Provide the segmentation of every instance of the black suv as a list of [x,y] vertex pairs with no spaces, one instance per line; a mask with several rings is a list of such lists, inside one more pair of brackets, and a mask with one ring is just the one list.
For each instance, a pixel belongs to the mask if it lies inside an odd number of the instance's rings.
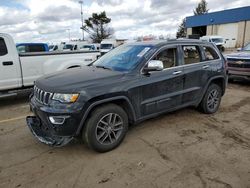
[[227,77],[225,67],[225,60],[217,48],[213,44],[204,42],[197,40],[186,40],[172,40],[161,42],[152,42],[136,43],[123,45],[111,51],[93,63],[85,67],[72,69],[46,76],[36,81],[33,94],[31,95],[30,106],[35,115],[32,117],[27,117],[27,123],[30,129],[37,139],[44,143],[55,146],[61,146],[67,144],[74,138],[81,136],[86,144],[91,148],[99,152],[105,152],[113,149],[119,145],[123,140],[128,129],[128,125],[137,123],[160,114],[172,111],[189,106],[195,106],[203,112],[209,114],[214,113],[218,110],[222,96],[224,95],[227,81]]

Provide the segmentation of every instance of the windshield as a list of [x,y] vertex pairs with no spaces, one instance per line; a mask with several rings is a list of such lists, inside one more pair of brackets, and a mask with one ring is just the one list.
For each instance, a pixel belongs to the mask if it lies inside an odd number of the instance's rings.
[[112,49],[113,45],[111,44],[101,44],[101,49]]
[[115,49],[106,54],[92,64],[93,66],[106,68],[111,69],[116,71],[127,72],[133,69],[141,60],[150,50],[153,46],[151,45],[123,45]]
[[250,43],[246,45],[243,49],[243,51],[250,51]]
[[217,43],[223,43],[223,39],[221,38],[212,38],[212,40],[211,38],[212,42]]

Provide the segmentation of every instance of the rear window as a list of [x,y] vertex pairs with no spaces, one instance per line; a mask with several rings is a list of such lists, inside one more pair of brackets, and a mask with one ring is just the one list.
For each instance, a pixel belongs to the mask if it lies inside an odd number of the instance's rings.
[[217,53],[214,49],[210,47],[204,46],[203,48],[205,53],[205,57],[206,59],[204,60],[212,60],[219,59],[219,55]]
[[3,38],[0,38],[0,56],[6,55],[8,53],[7,48],[5,42]]

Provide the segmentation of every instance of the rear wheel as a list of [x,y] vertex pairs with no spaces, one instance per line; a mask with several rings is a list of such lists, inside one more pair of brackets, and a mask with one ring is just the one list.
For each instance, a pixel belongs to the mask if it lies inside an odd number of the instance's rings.
[[106,152],[111,150],[115,148],[120,145],[120,144],[123,140],[126,134],[128,127],[128,118],[126,112],[120,107],[114,104],[107,104],[109,105],[102,106],[96,109],[92,112],[90,117],[87,121],[87,122],[83,131],[83,139],[84,141],[88,146],[96,151],[101,152]]
[[199,108],[203,113],[210,114],[215,113],[218,109],[220,105],[222,93],[222,91],[221,87],[216,84],[211,84],[208,88],[199,106]]

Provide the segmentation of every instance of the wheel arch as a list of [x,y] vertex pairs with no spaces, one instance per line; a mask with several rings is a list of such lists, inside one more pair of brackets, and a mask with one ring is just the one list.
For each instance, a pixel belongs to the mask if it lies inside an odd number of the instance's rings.
[[209,86],[210,85],[214,83],[215,84],[219,85],[221,87],[222,91],[222,97],[225,93],[226,87],[226,81],[225,77],[221,76],[217,76],[212,78],[211,78],[206,85],[203,91],[202,95],[200,99],[196,105],[197,106],[199,105],[203,98]]
[[222,90],[222,97],[225,93],[226,87],[226,81],[224,77],[220,76],[221,77],[217,77],[215,78],[210,80],[209,84],[207,86],[206,91],[208,87],[208,86],[212,84],[212,83],[216,84],[220,86]]
[[127,113],[128,117],[130,123],[134,123],[136,120],[136,116],[134,108],[132,104],[129,99],[125,96],[116,96],[118,97],[114,97],[94,102],[89,106],[84,114],[84,115],[80,123],[80,125],[76,133],[76,135],[79,135],[81,132],[87,119],[93,111],[97,108],[106,104],[112,103],[117,105],[121,107]]

